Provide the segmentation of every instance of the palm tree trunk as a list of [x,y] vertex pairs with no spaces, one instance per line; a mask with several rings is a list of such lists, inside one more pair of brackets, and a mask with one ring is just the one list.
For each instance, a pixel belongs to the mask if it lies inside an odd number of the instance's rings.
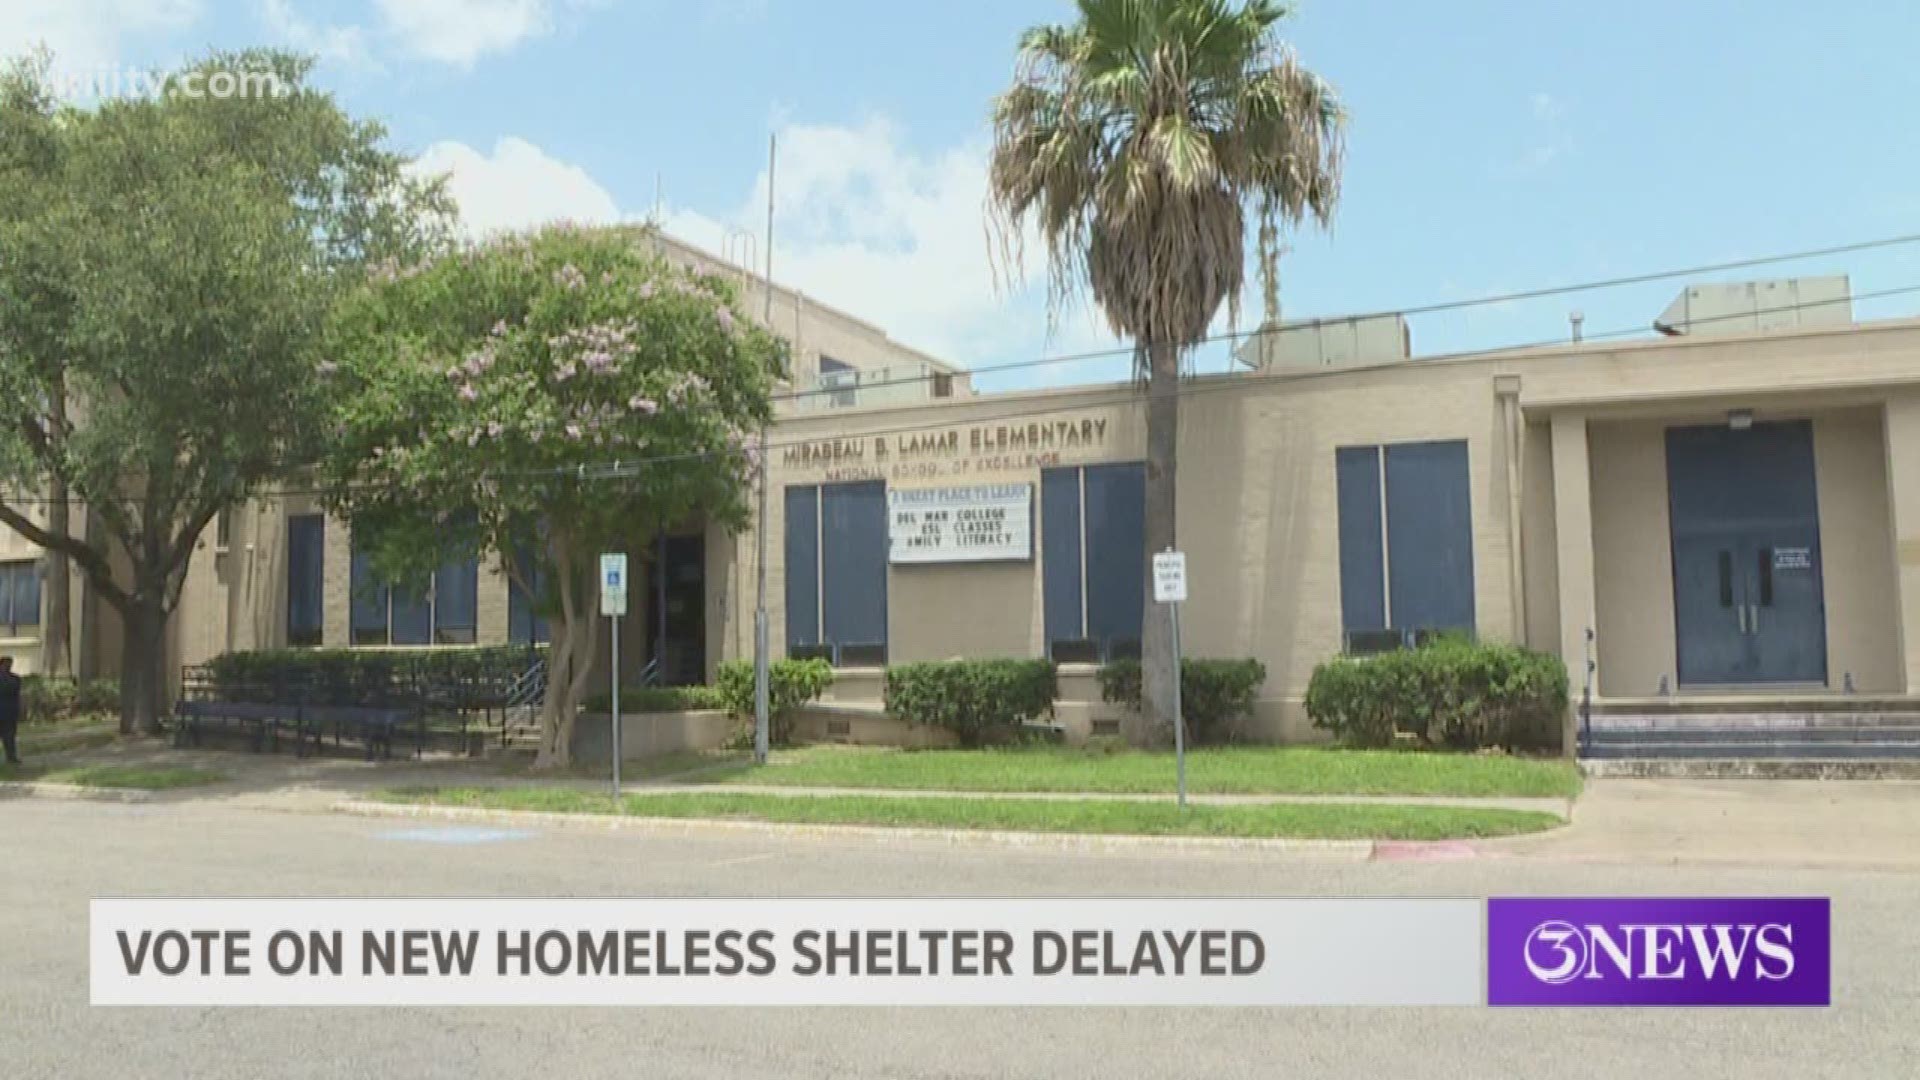
[[[1178,349],[1169,342],[1155,342],[1148,345],[1147,454],[1145,496],[1145,538],[1148,565],[1140,569],[1148,577],[1153,554],[1176,547],[1177,450],[1179,431],[1179,382]],[[1142,714],[1126,737],[1133,746],[1164,746],[1172,741],[1173,705],[1176,678],[1168,613],[1151,602],[1152,589],[1149,581],[1142,639]]]

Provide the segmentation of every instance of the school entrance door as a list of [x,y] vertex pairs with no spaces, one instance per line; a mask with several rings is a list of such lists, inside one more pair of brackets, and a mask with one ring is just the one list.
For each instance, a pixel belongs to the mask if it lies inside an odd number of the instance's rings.
[[1811,421],[1755,423],[1744,431],[1725,426],[1669,428],[1667,442],[1679,680],[1682,687],[1700,688],[1795,684],[1825,686],[1828,674],[1819,528]]

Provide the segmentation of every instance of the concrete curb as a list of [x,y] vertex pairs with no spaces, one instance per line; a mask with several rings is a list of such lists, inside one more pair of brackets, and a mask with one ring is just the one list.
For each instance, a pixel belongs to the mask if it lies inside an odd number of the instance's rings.
[[788,838],[897,841],[908,840],[1060,851],[1132,853],[1151,852],[1247,852],[1363,862],[1374,857],[1374,840],[1338,840],[1170,837],[840,825],[824,825],[709,819],[656,818],[399,804],[349,800],[332,805],[333,812],[359,816],[623,831],[634,830],[690,836],[718,832]]
[[158,793],[146,790],[91,787],[79,785],[33,781],[0,781],[0,798],[38,798],[126,803],[147,803],[155,800]]

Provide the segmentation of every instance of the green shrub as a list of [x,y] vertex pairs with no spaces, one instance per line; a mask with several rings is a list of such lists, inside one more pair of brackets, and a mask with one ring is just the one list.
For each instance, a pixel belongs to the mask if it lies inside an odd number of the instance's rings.
[[1460,749],[1553,745],[1568,704],[1568,681],[1564,664],[1556,657],[1505,644],[1481,644],[1457,638],[1443,638],[1418,649],[1361,658],[1339,657],[1317,667],[1309,686],[1305,705],[1316,726],[1332,732],[1349,746],[1389,747],[1403,734],[1427,746]]
[[[1258,660],[1184,659],[1181,667],[1181,712],[1186,725],[1186,735],[1191,745],[1218,745],[1236,741],[1239,721],[1249,718],[1268,672]],[[1104,702],[1124,705],[1138,712],[1142,707],[1142,670],[1138,660],[1122,660],[1105,664],[1098,672]]]
[[29,675],[22,679],[22,707],[23,719],[30,722],[55,722],[104,713],[117,713],[119,705],[119,689],[117,681],[112,679],[77,680]]
[[[769,741],[776,745],[789,745],[792,740],[793,713],[800,707],[818,699],[833,685],[835,674],[830,663],[822,659],[802,660],[785,659],[770,663],[768,685]],[[729,661],[719,666],[715,689],[721,706],[745,725],[734,734],[733,746],[750,746],[753,741],[753,722],[756,714],[755,671],[751,661]]]
[[954,732],[964,747],[975,747],[990,741],[1017,735],[1021,724],[1051,714],[1056,694],[1056,668],[1049,660],[962,660],[908,664],[887,669],[885,701],[889,715],[911,723],[942,727]]
[[416,700],[429,694],[462,698],[477,704],[499,694],[532,664],[533,651],[528,645],[407,650],[286,649],[228,653],[205,664],[207,684],[205,688],[227,701],[294,702],[340,706],[367,705]]
[[[725,699],[718,687],[707,686],[673,687],[622,687],[620,707],[625,714],[664,713],[719,710],[727,708]],[[582,706],[583,712],[609,713],[612,703],[609,691],[587,697]]]

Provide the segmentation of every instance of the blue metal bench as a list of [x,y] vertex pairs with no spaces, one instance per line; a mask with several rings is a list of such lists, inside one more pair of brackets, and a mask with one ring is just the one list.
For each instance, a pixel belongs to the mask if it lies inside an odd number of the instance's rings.
[[277,750],[279,737],[283,731],[293,733],[298,750],[304,752],[305,737],[300,709],[296,706],[193,700],[182,700],[175,709],[174,744],[180,747],[202,745],[210,732],[236,731],[246,736],[255,752]]
[[322,740],[330,734],[336,747],[344,742],[361,743],[368,760],[393,756],[396,745],[409,745],[417,758],[424,752],[427,734],[424,714],[417,709],[334,706],[310,706],[302,708],[304,728],[317,749]]

